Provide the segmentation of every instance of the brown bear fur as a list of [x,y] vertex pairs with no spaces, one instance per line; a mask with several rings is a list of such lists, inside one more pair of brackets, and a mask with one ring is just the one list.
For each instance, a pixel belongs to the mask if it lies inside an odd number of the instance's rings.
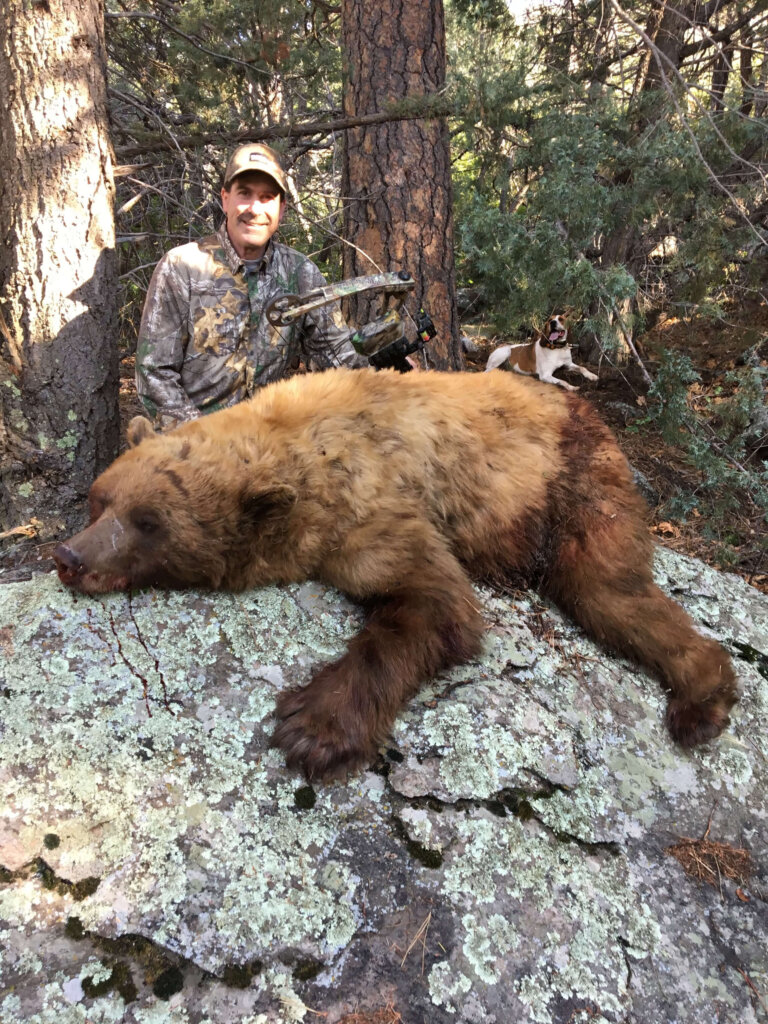
[[136,444],[95,481],[90,494],[91,526],[56,549],[61,580],[89,594],[144,586],[242,588],[314,578],[330,583],[367,607],[367,623],[340,660],[319,670],[307,687],[280,696],[274,742],[311,778],[330,776],[371,761],[400,708],[427,676],[480,654],[484,626],[469,579],[535,584],[597,639],[656,671],[670,693],[668,723],[675,740],[688,747],[720,733],[736,698],[733,670],[724,649],[695,632],[686,614],[654,585],[651,574],[652,547],[631,473],[611,434],[585,400],[510,374],[426,374],[336,370],[270,385],[248,402],[180,426],[170,434],[150,437],[138,423],[130,431]]

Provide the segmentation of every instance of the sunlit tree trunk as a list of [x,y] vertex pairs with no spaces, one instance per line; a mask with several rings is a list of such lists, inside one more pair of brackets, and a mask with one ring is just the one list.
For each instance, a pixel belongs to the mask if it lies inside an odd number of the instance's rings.
[[118,439],[118,364],[116,330],[117,283],[114,250],[112,163],[107,131],[103,13],[99,0],[4,0],[0,8],[0,228],[0,458],[0,532],[39,519],[43,539],[77,522],[92,477],[116,454]]
[[[419,282],[415,301],[429,311],[438,330],[438,339],[429,345],[427,365],[442,369],[458,369],[462,364],[455,294],[451,176],[448,129],[444,118],[393,121],[380,126],[347,130],[342,189],[345,202],[344,236],[350,244],[344,248],[344,272],[346,277],[404,268]],[[414,4],[396,0],[368,3],[345,0],[342,5],[345,73],[344,111],[349,117],[379,112],[395,101],[422,102],[424,96],[436,96],[445,83],[445,32],[442,0]],[[376,300],[360,296],[350,311],[350,320],[358,324],[368,320]]]

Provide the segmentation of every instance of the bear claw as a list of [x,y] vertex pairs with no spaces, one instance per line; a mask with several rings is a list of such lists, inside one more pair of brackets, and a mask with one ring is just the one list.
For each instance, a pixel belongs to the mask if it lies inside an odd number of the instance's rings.
[[372,743],[356,742],[353,737],[361,732],[360,723],[348,722],[346,729],[340,715],[323,708],[312,708],[313,703],[322,705],[324,693],[314,696],[311,684],[308,688],[289,691],[279,698],[276,713],[279,720],[269,745],[284,751],[287,767],[300,769],[309,781],[343,777],[373,759],[375,751]]

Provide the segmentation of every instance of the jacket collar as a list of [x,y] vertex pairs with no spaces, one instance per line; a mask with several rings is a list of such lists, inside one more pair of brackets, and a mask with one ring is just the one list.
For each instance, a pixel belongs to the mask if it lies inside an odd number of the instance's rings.
[[[236,251],[229,237],[226,227],[226,221],[224,221],[216,231],[216,236],[222,248],[225,263],[233,274],[238,272],[243,266],[243,260]],[[267,245],[263,259],[262,267],[268,268],[274,255],[274,248],[272,239],[270,239]]]

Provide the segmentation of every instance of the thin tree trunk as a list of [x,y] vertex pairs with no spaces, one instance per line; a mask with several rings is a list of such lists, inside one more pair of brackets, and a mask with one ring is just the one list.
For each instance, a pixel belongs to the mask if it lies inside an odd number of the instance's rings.
[[654,42],[659,54],[648,62],[647,72],[642,88],[644,92],[665,88],[663,82],[671,80],[671,84],[677,88],[673,70],[680,67],[682,59],[681,51],[684,44],[686,32],[689,28],[694,6],[686,0],[676,3],[665,3]]
[[716,55],[712,72],[710,107],[713,111],[724,111],[724,97],[727,88],[735,50],[733,45],[722,47]]
[[[655,52],[649,49],[640,62],[634,85],[634,98],[646,97],[652,91],[664,92],[665,82],[670,90],[677,90],[679,86],[675,78],[675,69],[680,67],[685,36],[690,24],[693,5],[686,0],[664,3],[658,11],[655,7],[647,17],[647,35],[652,40]],[[624,222],[618,223],[602,244],[601,267],[623,266],[634,274],[633,260],[639,241],[639,233],[636,227]],[[625,333],[636,303],[634,299],[623,301],[609,313],[610,322],[618,326],[614,359],[621,364],[627,363],[631,356],[631,333]],[[661,97],[653,107],[638,106],[634,127],[635,133],[640,134],[653,122],[663,117],[666,109]],[[632,180],[632,172],[624,168],[615,183],[626,187]],[[595,344],[583,354],[591,361],[599,355],[599,344]]]
[[739,111],[745,116],[751,116],[754,104],[754,84],[752,38],[748,30],[742,33],[742,44],[739,51],[740,57],[740,78],[742,94],[742,103]]
[[[350,129],[346,134],[342,190],[345,202],[345,238],[352,244],[344,248],[344,272],[346,277],[398,269],[407,269],[418,282],[415,306],[423,305],[435,322],[439,337],[427,347],[427,365],[440,369],[458,369],[463,365],[456,309],[449,137],[444,118],[391,122],[376,126]],[[423,96],[438,94],[445,82],[445,36],[442,0],[422,4],[388,0],[376,4],[344,0],[342,7],[345,69],[344,114],[349,117],[379,112],[394,101],[420,102]],[[378,312],[375,298],[361,296],[349,304],[349,321],[360,325]]]
[[29,3],[25,0],[4,0],[0,8],[0,186],[0,237],[6,241],[0,252],[0,533],[36,518],[44,523],[43,538],[78,522],[92,477],[115,456],[118,445],[118,366],[116,332],[117,281],[114,248],[112,161],[107,132],[103,14],[99,0]]

